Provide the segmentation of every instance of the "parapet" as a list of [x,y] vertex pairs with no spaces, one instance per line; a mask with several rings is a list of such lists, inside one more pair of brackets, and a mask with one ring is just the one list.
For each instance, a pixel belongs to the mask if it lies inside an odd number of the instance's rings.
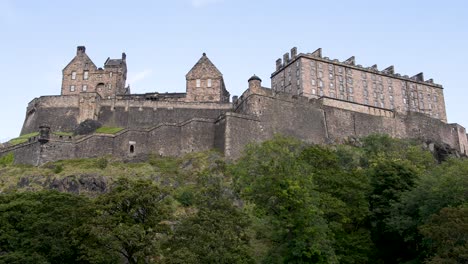
[[407,75],[402,75],[398,73],[395,73],[395,69],[393,65],[389,66],[383,70],[379,70],[377,64],[375,64],[369,67],[364,67],[358,63],[356,66],[356,60],[354,55],[344,61],[340,61],[336,59],[331,59],[328,57],[322,57],[322,49],[320,48],[311,53],[301,53],[297,54],[297,48],[293,47],[291,50],[291,59],[288,52],[283,55],[283,61],[280,57],[276,61],[276,71],[272,75],[272,77],[298,59],[302,57],[309,58],[339,65],[346,67],[354,68],[359,70],[391,77],[401,79],[407,81],[418,82],[427,85],[436,86],[434,87],[442,88],[442,85],[434,83],[433,78],[425,80],[422,72],[410,77]]

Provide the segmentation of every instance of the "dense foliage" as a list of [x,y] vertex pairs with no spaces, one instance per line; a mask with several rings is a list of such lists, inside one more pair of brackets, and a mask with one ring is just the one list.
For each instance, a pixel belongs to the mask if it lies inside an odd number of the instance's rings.
[[[0,263],[464,263],[468,263],[468,160],[455,158],[439,163],[416,142],[397,140],[377,135],[360,139],[358,146],[345,145],[323,146],[311,145],[289,138],[277,137],[272,140],[249,146],[239,160],[228,164],[217,154],[212,152],[193,154],[180,159],[168,158],[151,158],[146,162],[124,164],[105,159],[66,161],[48,164],[36,170],[46,178],[45,182],[57,182],[59,177],[66,177],[68,184],[80,174],[93,175],[94,185],[98,179],[108,184],[95,193],[87,191],[81,196],[74,186],[71,193],[46,190],[52,187],[36,179],[35,188],[4,188],[0,196]],[[21,173],[20,182],[26,182],[24,174],[34,174],[35,168],[15,166],[6,158],[2,163],[0,177],[12,179],[14,173]]]

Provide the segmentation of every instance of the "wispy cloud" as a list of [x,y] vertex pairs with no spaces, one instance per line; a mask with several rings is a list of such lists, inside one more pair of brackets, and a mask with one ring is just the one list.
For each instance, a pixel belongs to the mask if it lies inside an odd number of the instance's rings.
[[197,8],[202,7],[207,5],[219,3],[225,1],[223,0],[191,0],[191,2],[192,6]]
[[152,74],[152,70],[150,69],[145,69],[145,70],[138,72],[134,74],[129,74],[127,81],[127,83],[132,84],[134,84],[138,82],[143,80]]

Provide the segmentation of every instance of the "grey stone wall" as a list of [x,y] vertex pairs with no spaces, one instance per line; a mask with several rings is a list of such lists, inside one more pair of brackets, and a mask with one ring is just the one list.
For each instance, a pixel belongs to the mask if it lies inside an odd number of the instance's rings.
[[[168,104],[160,102],[119,102],[112,107],[108,99],[101,105],[98,117],[100,121],[109,126],[119,126],[127,128],[115,135],[96,134],[70,138],[52,134],[49,142],[41,145],[36,139],[21,145],[0,149],[0,156],[13,151],[16,158],[15,162],[36,165],[60,159],[95,157],[110,155],[125,159],[141,155],[152,154],[166,156],[176,156],[191,152],[202,151],[216,148],[223,152],[227,158],[237,159],[246,145],[252,142],[260,142],[271,138],[276,134],[294,137],[307,142],[318,144],[341,142],[351,136],[361,137],[376,133],[385,134],[399,138],[414,138],[447,144],[461,153],[466,155],[468,144],[465,129],[457,124],[447,124],[438,119],[433,118],[421,113],[412,112],[405,114],[359,105],[341,105],[343,102],[329,102],[325,100],[294,96],[257,87],[245,92],[234,105],[233,111],[230,104],[220,104],[178,103]],[[58,106],[64,102],[51,98],[42,98],[33,105],[37,115],[26,127],[32,127],[32,123],[38,124],[46,119],[40,117],[39,112],[60,118],[56,114],[57,107],[51,107],[51,103],[56,101]],[[60,123],[54,126],[54,120],[50,119],[52,130],[64,127]]]

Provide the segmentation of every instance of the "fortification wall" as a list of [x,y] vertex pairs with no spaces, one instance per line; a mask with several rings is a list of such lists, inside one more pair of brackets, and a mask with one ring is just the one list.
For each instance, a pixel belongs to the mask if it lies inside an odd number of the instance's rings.
[[87,119],[93,119],[97,120],[106,126],[122,127],[127,128],[149,128],[161,123],[178,123],[195,118],[204,118],[215,119],[232,108],[231,103],[195,103],[173,102],[138,100],[129,100],[101,99],[96,93],[82,93],[78,95],[62,96],[46,96],[37,98],[30,102],[21,134],[25,134],[37,131],[40,126],[46,124],[51,127],[52,131],[72,132],[79,123]]
[[[303,97],[289,96],[283,93],[269,92],[264,90],[259,93],[246,92],[236,104],[235,112],[254,116],[259,120],[258,129],[247,128],[245,132],[235,132],[243,135],[243,140],[235,140],[236,143],[228,145],[236,135],[226,133],[226,149],[230,148],[226,155],[236,156],[241,148],[234,145],[244,142],[260,141],[270,138],[276,133],[297,138],[315,144],[342,142],[351,136],[361,137],[373,134],[386,134],[398,138],[412,138],[444,143],[466,155],[468,146],[465,128],[455,124],[447,124],[438,119],[432,118],[422,113],[412,112],[405,114],[397,114],[389,110],[326,98],[318,99],[307,99]],[[232,119],[225,119],[232,123],[237,122]],[[234,125],[242,128],[243,124],[235,124]],[[230,128],[232,124],[228,123],[225,127]]]
[[46,124],[54,131],[71,131],[70,128],[74,128],[77,124],[77,119],[80,113],[79,102],[79,96],[44,96],[39,98],[36,98],[29,103],[27,108],[25,120],[21,131],[21,135],[31,133],[37,131],[40,126]]

